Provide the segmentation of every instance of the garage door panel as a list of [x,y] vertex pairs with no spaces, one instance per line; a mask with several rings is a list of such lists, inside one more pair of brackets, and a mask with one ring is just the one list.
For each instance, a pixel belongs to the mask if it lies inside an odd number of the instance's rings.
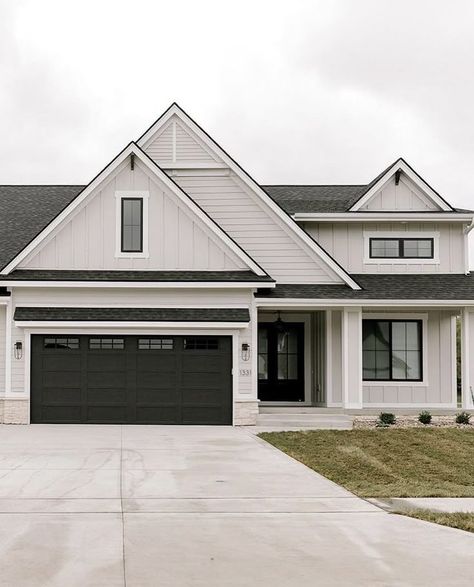
[[71,388],[76,388],[80,384],[81,376],[81,372],[79,371],[66,372],[60,371],[44,371],[42,375],[41,383],[43,388],[62,388],[66,389]]
[[40,413],[40,421],[47,423],[81,423],[81,405],[74,406],[60,405],[62,406],[50,405],[42,405]]
[[115,406],[105,405],[97,406],[89,405],[87,408],[87,420],[91,422],[104,423],[116,423],[127,422],[127,411],[126,406]]
[[152,372],[143,372],[137,371],[137,386],[146,389],[161,389],[174,388],[177,383],[177,376],[176,372],[164,372],[160,373]]
[[87,388],[87,402],[90,404],[99,404],[104,402],[117,403],[122,403],[125,405],[127,401],[127,389],[125,388],[120,389],[115,387],[109,388]]
[[136,393],[136,399],[137,403],[144,403],[152,405],[167,404],[175,404],[179,403],[181,394],[174,388],[165,388],[161,389],[157,388],[149,388],[147,389],[137,388]]
[[74,371],[81,372],[81,355],[77,354],[72,355],[68,353],[63,353],[61,354],[45,354],[42,358],[42,367],[43,371],[60,371],[69,372]]
[[232,424],[231,337],[130,336],[72,335],[57,337],[32,335],[31,410],[33,422],[180,424]]
[[66,388],[65,387],[53,388],[44,387],[42,393],[42,400],[43,404],[55,404],[59,405],[66,404],[74,404],[81,405],[81,395],[82,393],[81,388],[76,387]]
[[87,368],[90,373],[95,372],[101,372],[106,371],[110,372],[115,371],[121,371],[125,370],[126,355],[122,352],[115,354],[113,350],[110,355],[108,350],[100,354],[96,351],[92,352],[87,355]]

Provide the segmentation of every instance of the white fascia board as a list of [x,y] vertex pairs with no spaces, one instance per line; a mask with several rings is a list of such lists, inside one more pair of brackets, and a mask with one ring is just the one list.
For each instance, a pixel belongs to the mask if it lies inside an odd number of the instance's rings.
[[474,214],[460,213],[426,212],[427,213],[405,212],[366,212],[324,213],[297,213],[292,213],[292,218],[298,222],[332,222],[337,221],[352,222],[371,221],[375,222],[382,221],[391,222],[395,220],[400,222],[417,221],[456,222],[473,222]]
[[132,321],[29,321],[15,320],[15,326],[23,328],[101,328],[127,329],[131,328],[144,329],[155,329],[159,328],[180,329],[241,329],[249,327],[250,322],[192,322],[148,321],[144,322]]
[[451,211],[454,209],[449,205],[417,174],[414,171],[403,159],[399,159],[389,169],[364,196],[361,197],[350,209],[350,211],[357,211],[369,201],[373,196],[394,174],[398,170],[402,170],[419,188],[425,192],[432,201],[444,211]]
[[175,103],[137,140],[137,145],[141,148],[145,148],[156,132],[174,115],[183,120],[191,129],[213,152],[217,152],[218,155],[235,174],[252,190],[257,193],[260,198],[298,238],[302,240],[311,253],[324,262],[348,285],[355,290],[360,290],[360,287],[350,276],[325,250],[294,222],[292,218],[279,206],[273,200],[233,159]]
[[338,299],[330,299],[320,300],[300,298],[274,298],[266,300],[260,298],[256,298],[256,303],[257,307],[268,308],[268,307],[280,309],[285,307],[292,308],[308,307],[309,308],[326,308],[350,306],[397,307],[403,308],[424,306],[429,307],[456,308],[469,306],[474,307],[474,300],[399,300],[394,300],[390,299],[384,300],[362,299],[358,300]]
[[83,190],[76,198],[41,231],[0,273],[4,275],[9,273],[31,253],[38,247],[40,243],[64,221],[92,192],[109,175],[129,156],[133,153],[146,166],[148,170],[167,186],[180,200],[192,210],[195,214],[219,240],[224,242],[237,258],[244,262],[247,267],[259,276],[267,275],[265,271],[250,257],[213,221],[206,215],[202,209],[145,154],[133,141],[115,157]]
[[162,289],[192,289],[196,288],[203,289],[240,289],[273,288],[277,285],[273,282],[144,282],[128,281],[124,282],[112,281],[42,281],[0,280],[0,285],[11,288],[18,287],[40,287],[63,288],[126,288],[145,289],[149,288]]

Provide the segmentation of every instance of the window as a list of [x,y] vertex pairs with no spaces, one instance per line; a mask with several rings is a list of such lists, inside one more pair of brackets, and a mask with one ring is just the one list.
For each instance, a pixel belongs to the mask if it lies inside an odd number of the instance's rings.
[[268,329],[263,327],[259,324],[258,335],[258,379],[263,380],[268,380]]
[[64,349],[75,350],[79,349],[79,338],[44,338],[44,349]]
[[121,198],[121,252],[143,252],[143,198]]
[[173,339],[167,338],[139,338],[138,341],[138,350],[173,350],[174,346],[174,342]]
[[184,338],[184,350],[218,350],[218,338],[213,338],[197,337],[195,338]]
[[378,258],[427,259],[434,259],[434,238],[370,238],[369,245],[370,258]]
[[422,381],[422,322],[418,320],[363,320],[363,380],[368,381]]
[[89,338],[89,350],[124,350],[124,338]]

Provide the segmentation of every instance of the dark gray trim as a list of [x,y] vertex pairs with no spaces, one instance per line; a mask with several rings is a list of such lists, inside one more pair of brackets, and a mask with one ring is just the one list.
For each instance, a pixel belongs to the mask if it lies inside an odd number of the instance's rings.
[[17,307],[14,316],[15,321],[73,321],[81,322],[86,321],[119,322],[250,322],[250,317],[248,309],[221,308],[115,308],[39,307]]

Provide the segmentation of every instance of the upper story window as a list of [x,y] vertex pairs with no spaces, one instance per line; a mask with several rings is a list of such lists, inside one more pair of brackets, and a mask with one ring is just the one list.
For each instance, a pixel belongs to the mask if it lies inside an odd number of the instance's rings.
[[387,258],[396,259],[433,259],[434,255],[434,238],[370,238],[370,258],[373,259]]
[[149,256],[148,247],[148,207],[149,191],[116,191],[116,239],[115,256],[126,258],[146,258]]
[[121,252],[143,252],[143,199],[134,197],[132,198],[125,197],[121,199]]

